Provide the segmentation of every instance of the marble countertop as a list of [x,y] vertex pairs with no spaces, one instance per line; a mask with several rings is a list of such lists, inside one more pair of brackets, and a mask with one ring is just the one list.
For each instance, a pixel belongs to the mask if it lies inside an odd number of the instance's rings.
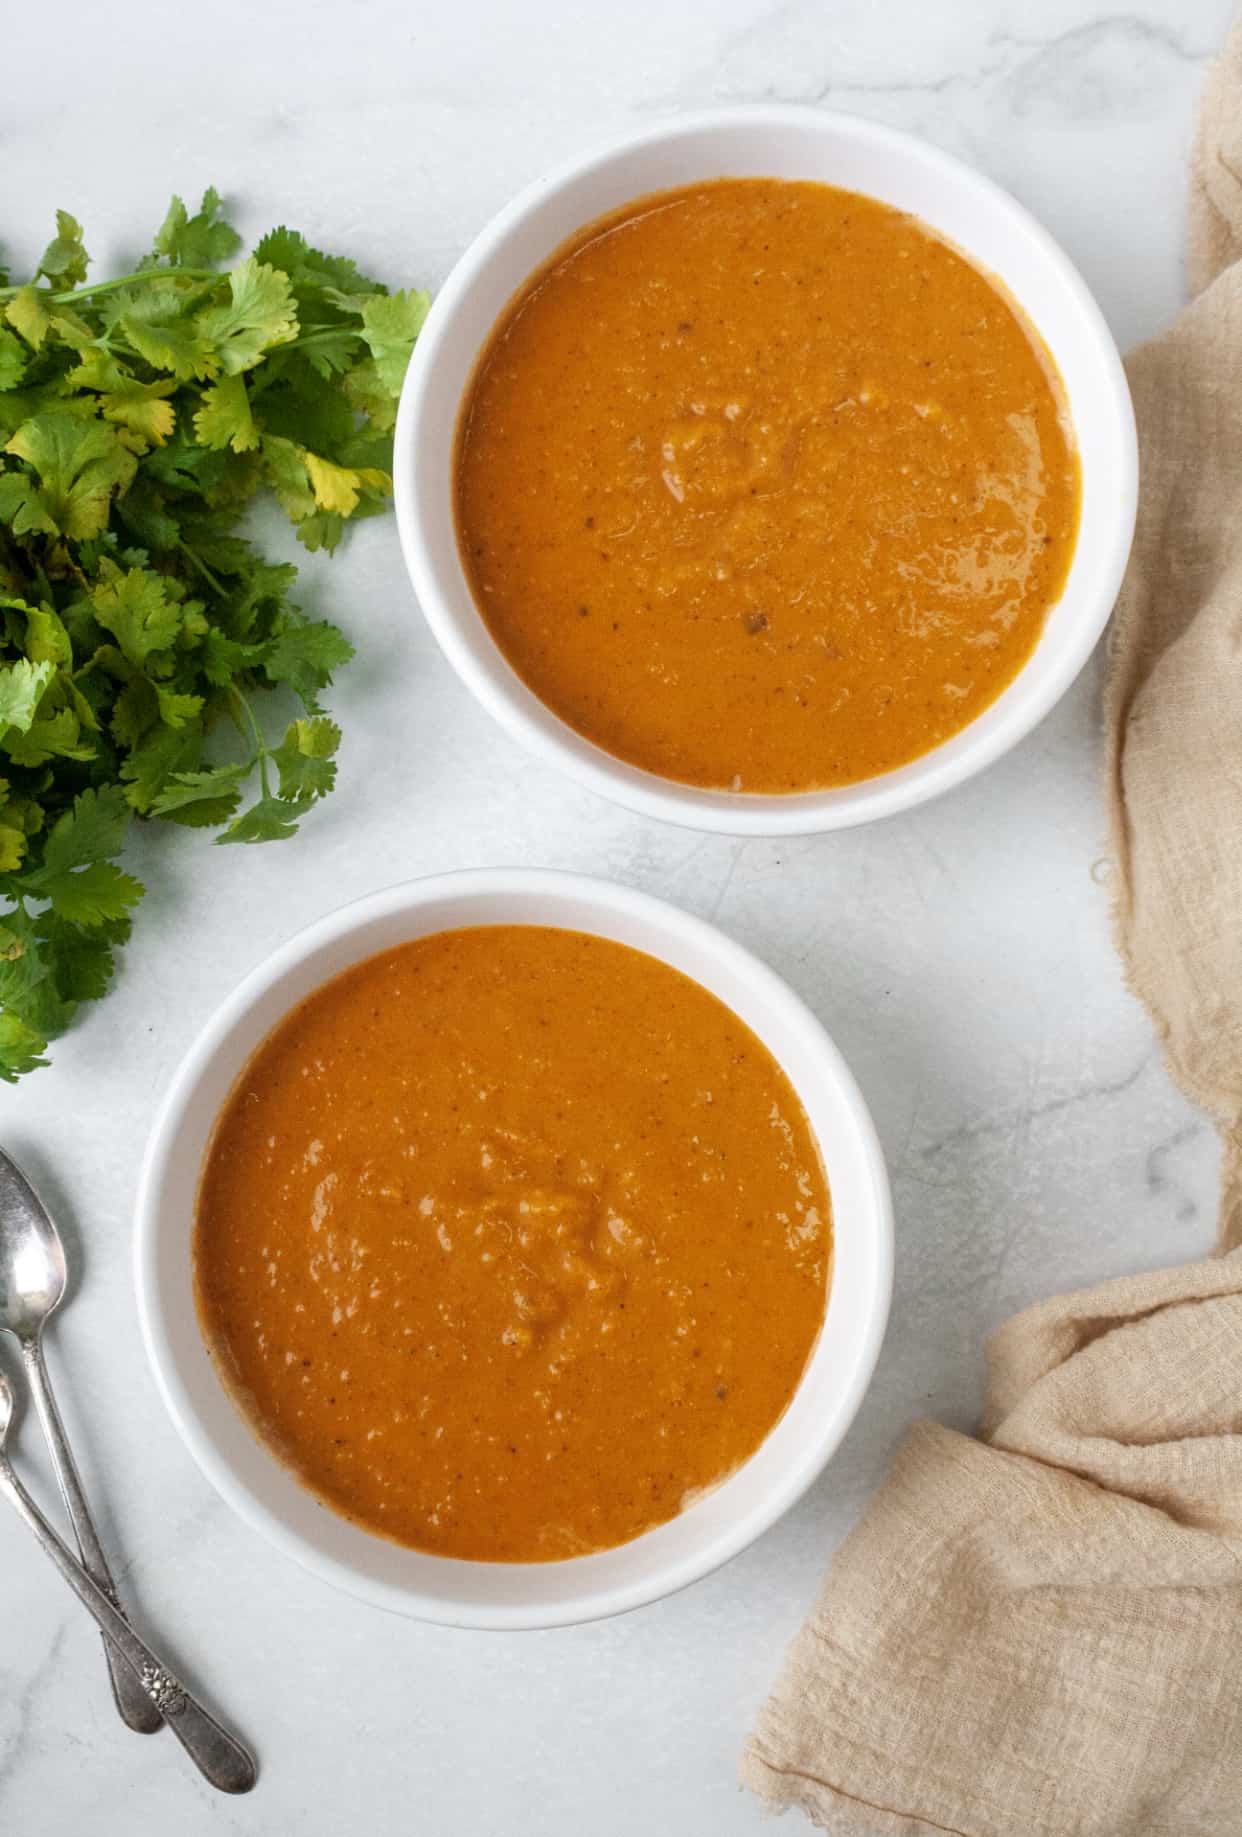
[[[416,614],[390,520],[366,525],[332,565],[307,565],[306,604],[340,618],[361,652],[332,697],[348,738],[340,790],[291,845],[215,852],[189,831],[139,836],[131,865],[149,887],[119,990],[56,1047],[54,1067],[0,1093],[0,1135],[56,1204],[81,1274],[49,1347],[84,1467],[139,1618],[257,1744],[264,1774],[251,1799],[224,1802],[201,1785],[172,1741],[129,1736],[114,1719],[95,1632],[12,1516],[0,1520],[0,1823],[41,1837],[432,1832],[438,1837],[627,1837],[635,1830],[717,1837],[763,1829],[760,1810],[734,1783],[741,1740],[832,1552],[865,1506],[906,1423],[921,1411],[968,1428],[979,1405],[983,1335],[1014,1308],[1053,1290],[1202,1253],[1214,1237],[1214,1133],[1169,1085],[1145,1014],[1124,990],[1109,938],[1096,671],[1090,670],[1035,735],[979,781],[910,816],[851,833],[777,843],[700,836],[640,820],[593,798],[519,752],[459,688]],[[333,1592],[280,1557],[237,1521],[190,1462],[155,1395],[139,1342],[128,1259],[138,1160],[158,1095],[193,1034],[238,977],[298,925],[392,878],[501,861],[579,868],[629,882],[704,914],[768,959],[820,1013],[855,1069],[878,1121],[895,1185],[898,1244],[896,1305],[878,1373],[847,1442],[811,1494],[746,1554],[681,1596],[611,1623],[525,1636],[457,1633],[384,1616]],[[170,194],[218,185],[250,233],[283,218],[383,275],[437,285],[472,234],[522,183],[598,136],[691,106],[773,97],[856,111],[926,135],[1011,187],[1069,248],[1125,347],[1161,326],[1180,300],[1184,173],[1200,74],[1227,26],[1228,0],[1143,0],[1122,13],[1098,0],[722,0],[694,6],[469,0],[431,9],[394,0],[217,0],[206,10],[130,0],[78,31],[71,9],[24,7],[6,25],[11,81],[0,131],[8,254],[33,265],[58,204],[83,218],[96,259],[109,264],[146,245]],[[29,1431],[20,1452],[38,1484],[47,1484]]]

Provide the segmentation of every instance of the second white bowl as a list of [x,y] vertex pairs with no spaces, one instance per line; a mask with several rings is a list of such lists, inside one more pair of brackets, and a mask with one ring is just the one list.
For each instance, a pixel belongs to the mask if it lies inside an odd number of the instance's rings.
[[[859,118],[791,105],[739,107],[672,120],[579,158],[526,189],[475,239],[441,290],[415,348],[400,404],[394,459],[395,500],[404,554],[417,597],[443,651],[476,697],[517,740],[594,790],[643,814],[725,833],[786,835],[846,827],[909,808],[973,776],[1018,742],[1048,713],[1085,664],[1110,615],[1130,550],[1137,494],[1137,445],[1127,382],[1114,342],[1086,284],[1048,233],[1007,193],[963,164],[925,143]],[[481,349],[504,306],[559,245],[584,225],[644,194],[723,175],[819,180],[867,194],[922,218],[1005,284],[1044,339],[1063,377],[1082,462],[1082,524],[1069,578],[1030,660],[1000,697],[965,729],[915,762],[860,783],[813,793],[779,796],[699,789],[659,777],[615,758],[572,730],[524,685],[496,645],[475,606],[458,554],[453,509],[454,447],[459,410]]]
[[[669,1594],[711,1571],[747,1545],[796,1500],[824,1466],[850,1424],[872,1373],[888,1315],[892,1259],[891,1207],[882,1155],[863,1099],[840,1055],[812,1013],[772,971],[712,927],[660,901],[608,882],[542,871],[497,868],[410,882],[359,900],[296,935],[246,978],[200,1034],[174,1078],[151,1134],[140,1183],[135,1248],[139,1312],[149,1358],[172,1420],[209,1480],[240,1515],[289,1555],[329,1581],[379,1606],[446,1624],[507,1628],[560,1625],[614,1614]],[[645,951],[695,979],[729,1006],[762,1040],[789,1076],[819,1143],[830,1184],[834,1217],[834,1264],[824,1327],[789,1407],[762,1445],[727,1481],[676,1517],[624,1545],[584,1557],[539,1564],[500,1564],[449,1559],[384,1541],[326,1508],[257,1440],[223,1389],[197,1325],[192,1282],[192,1226],[200,1170],[216,1117],[249,1057],[287,1011],[348,966],[399,943],[445,929],[499,923],[530,923],[586,930]]]

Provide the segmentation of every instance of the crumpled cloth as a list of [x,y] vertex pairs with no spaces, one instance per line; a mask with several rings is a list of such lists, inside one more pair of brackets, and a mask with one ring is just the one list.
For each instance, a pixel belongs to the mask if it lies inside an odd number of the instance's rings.
[[1193,299],[1167,333],[1134,351],[1127,365],[1139,430],[1141,490],[1134,548],[1112,630],[1106,708],[1118,943],[1130,984],[1151,1011],[1173,1079],[1220,1125],[1224,1144],[1221,1246],[1242,1243],[1242,24],[1239,20],[1206,86],[1192,161],[1187,269]]
[[1112,632],[1106,706],[1118,945],[1132,987],[1150,1009],[1172,1076],[1219,1124],[1225,1145],[1219,1257],[1045,1301],[1011,1319],[989,1342],[986,1419],[976,1439],[921,1421],[910,1432],[881,1491],[838,1555],[744,1753],[742,1779],[775,1808],[797,1806],[823,1829],[863,1837],[1242,1837],[1242,1248],[1242,1075],[1242,23],[1208,81],[1193,160],[1188,272],[1193,298],[1169,331],[1132,354],[1128,366],[1139,428],[1142,480],[1136,542]]

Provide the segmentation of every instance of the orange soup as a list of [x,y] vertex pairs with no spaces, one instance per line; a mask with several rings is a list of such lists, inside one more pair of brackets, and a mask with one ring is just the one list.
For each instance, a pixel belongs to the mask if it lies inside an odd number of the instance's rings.
[[544,1561],[616,1545],[665,1520],[748,1458],[784,1412],[822,1326],[831,1258],[831,1203],[815,1140],[789,1081],[754,1033],[704,988],[646,955],[586,933],[505,925],[446,932],[403,945],[353,967],[290,1012],[254,1055],[222,1112],[204,1166],[195,1231],[195,1281],[202,1328],[223,1378],[258,1435],[329,1505],[371,1531],[448,1557]]
[[488,340],[462,409],[454,492],[461,557],[481,615],[517,674],[569,725],[612,754],[675,781],[754,792],[799,792],[862,780],[910,761],[959,731],[994,700],[1028,659],[1067,576],[1078,528],[1079,467],[1060,380],[1043,342],[1002,287],[922,223],[874,200],[817,183],[728,178],[648,197],[581,231],[512,301]]

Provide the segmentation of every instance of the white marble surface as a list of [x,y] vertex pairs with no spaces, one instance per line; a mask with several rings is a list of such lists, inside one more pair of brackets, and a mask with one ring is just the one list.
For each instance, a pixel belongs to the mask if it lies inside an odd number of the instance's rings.
[[[51,1346],[85,1465],[140,1616],[258,1745],[264,1774],[253,1798],[226,1803],[201,1786],[170,1739],[130,1736],[114,1721],[95,1635],[14,1519],[0,1518],[0,1826],[48,1837],[227,1830],[272,1837],[358,1831],[462,1837],[627,1837],[635,1830],[713,1837],[761,1829],[761,1814],[733,1781],[743,1734],[831,1553],[864,1506],[905,1423],[922,1410],[967,1427],[978,1405],[983,1334],[1014,1307],[1054,1289],[1203,1252],[1212,1240],[1216,1149],[1210,1130],[1166,1081],[1145,1015],[1123,990],[1108,938],[1095,672],[1007,762],[944,801],[870,830],[782,844],[705,838],[643,822],[581,793],[516,751],[460,690],[416,617],[390,522],[368,524],[335,564],[309,571],[306,600],[339,616],[361,650],[333,700],[349,736],[340,791],[295,844],[215,852],[188,831],[138,837],[132,865],[150,887],[119,990],[56,1047],[54,1068],[0,1093],[0,1136],[42,1182],[71,1234],[81,1277]],[[879,1373],[846,1445],[809,1498],[750,1552],[681,1597],[612,1623],[550,1634],[491,1636],[427,1628],[358,1607],[285,1562],[235,1520],[191,1465],[155,1397],[138,1341],[127,1248],[136,1169],[156,1098],[192,1034],[243,970],[303,921],[392,878],[484,862],[539,862],[614,875],[709,915],[780,968],[826,1020],[863,1082],[890,1157],[899,1217],[897,1299]],[[851,109],[920,132],[989,171],[1035,209],[1080,264],[1124,345],[1158,328],[1179,301],[1184,166],[1201,69],[1224,35],[1229,0],[1150,0],[1121,12],[1100,0],[761,0],[410,4],[408,0],[215,0],[206,10],[133,0],[104,12],[26,5],[10,16],[0,154],[9,255],[35,257],[57,204],[84,217],[94,253],[109,263],[143,248],[170,192],[219,185],[250,232],[284,218],[393,279],[438,283],[468,238],[521,183],[601,133],[710,101],[781,98]],[[30,1433],[22,1456],[43,1479]]]

